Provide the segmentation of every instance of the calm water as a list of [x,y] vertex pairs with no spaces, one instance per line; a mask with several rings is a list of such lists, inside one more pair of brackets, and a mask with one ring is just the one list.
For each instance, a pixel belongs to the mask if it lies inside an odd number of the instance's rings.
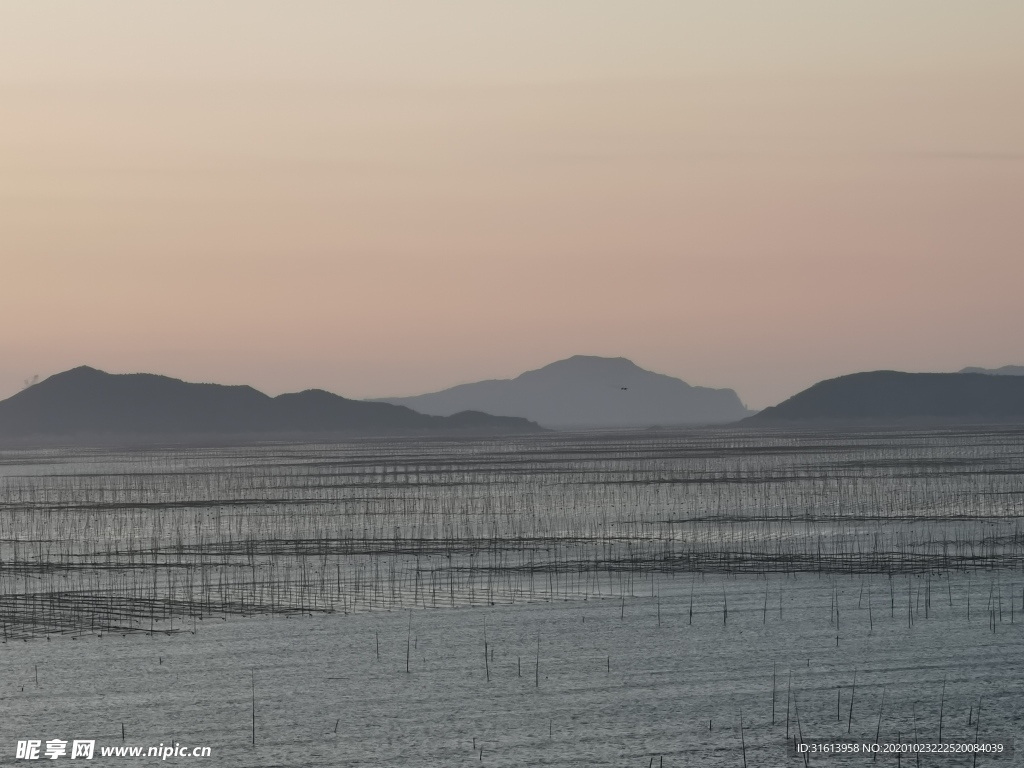
[[[929,618],[925,619],[926,578],[897,578],[891,596],[887,577],[872,577],[870,629],[866,578],[659,577],[653,586],[658,596],[487,607],[412,611],[408,674],[406,668],[409,611],[203,621],[195,634],[66,638],[0,645],[4,761],[12,762],[17,738],[95,738],[99,745],[120,745],[123,722],[128,745],[181,744],[211,746],[215,766],[542,766],[602,766],[691,765],[742,765],[740,715],[748,766],[799,765],[785,753],[787,687],[791,672],[790,731],[813,739],[847,735],[851,689],[856,669],[851,735],[873,742],[880,721],[881,741],[909,738],[917,724],[920,740],[936,740],[944,678],[943,738],[974,741],[968,718],[982,700],[980,739],[1010,738],[1024,729],[1024,629],[1020,609],[1022,580],[1002,582],[1003,620],[992,627],[985,609],[993,575],[972,576],[972,618],[967,621],[967,578],[932,579]],[[921,765],[971,764],[946,757],[925,757]],[[252,669],[256,687],[256,746],[252,745]],[[773,668],[776,672],[775,725],[772,721]],[[912,597],[913,626],[908,627],[908,588]],[[484,630],[492,659],[484,663]],[[1017,600],[1011,624],[1009,590]],[[811,764],[839,763],[838,758],[816,759]],[[1022,764],[1018,755],[997,764]],[[838,629],[832,605],[838,595]]]
[[[786,738],[927,741],[947,741],[1008,741],[1024,732],[1024,433],[997,431],[836,435],[698,433],[540,437],[507,442],[402,442],[165,451],[34,451],[0,453],[0,689],[0,764],[14,764],[18,739],[95,739],[98,747],[178,744],[211,748],[207,766],[797,766],[803,759],[787,756]],[[973,765],[974,759],[924,755],[921,766]],[[814,757],[811,765],[870,763],[870,758]],[[1024,765],[1018,752],[977,765]],[[92,764],[121,764],[97,753]]]

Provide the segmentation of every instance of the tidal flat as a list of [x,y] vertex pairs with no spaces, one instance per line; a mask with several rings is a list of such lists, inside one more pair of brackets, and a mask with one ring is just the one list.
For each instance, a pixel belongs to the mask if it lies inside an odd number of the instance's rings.
[[[792,745],[810,741],[1011,743],[1024,724],[1024,534],[1024,433],[1010,429],[826,433],[697,431],[550,435],[504,440],[402,440],[190,449],[8,451],[0,455],[0,660],[5,764],[21,739],[95,739],[98,746],[209,745],[216,766],[802,765]],[[974,765],[973,755],[920,755],[920,765]],[[979,755],[976,764],[1021,764],[1019,754]],[[873,762],[871,757],[814,756],[809,764]]]

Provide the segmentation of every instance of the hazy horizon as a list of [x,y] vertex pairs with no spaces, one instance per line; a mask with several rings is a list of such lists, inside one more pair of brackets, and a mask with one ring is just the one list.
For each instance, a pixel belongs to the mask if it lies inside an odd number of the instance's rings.
[[[227,385],[249,385],[264,393],[272,396],[312,389],[326,390],[350,399],[373,400],[394,400],[423,395],[438,393],[460,385],[477,383],[486,381],[515,379],[521,374],[544,367],[556,361],[548,361],[548,363],[540,364],[506,376],[497,376],[461,381],[456,381],[433,390],[397,395],[374,395],[358,397],[315,384],[294,389],[271,390],[254,385],[249,381],[224,381],[191,379],[166,371],[121,370],[123,371],[105,370],[106,373],[120,374],[151,373],[195,383],[220,384]],[[737,391],[738,396],[745,406],[756,411],[785,400],[808,387],[802,387],[801,390],[795,390],[781,398],[778,402],[757,406],[753,406],[743,398],[742,392]],[[38,381],[43,381],[51,375],[64,372],[70,369],[63,369],[46,375],[38,375]],[[855,371],[851,370],[823,378],[827,379],[865,371]],[[29,385],[36,383],[31,378],[23,381],[18,390],[22,389]],[[954,373],[959,371],[906,371],[911,373],[924,372]],[[698,382],[686,381],[686,383],[696,387],[707,386]],[[723,385],[716,389],[730,389],[736,391],[736,388]],[[5,399],[16,392],[0,395],[0,400]],[[655,373],[664,373],[664,372],[640,366]],[[600,356],[623,358],[627,356]],[[816,383],[821,380],[810,382],[807,386]],[[986,371],[992,369],[978,367]],[[81,365],[96,368],[84,363]],[[1005,366],[1013,369],[1018,366]],[[414,410],[418,410],[415,406],[411,405]],[[635,359],[630,361],[636,363]]]
[[508,378],[577,353],[623,358],[696,385],[733,388],[752,409],[772,405],[822,379],[862,370],[950,371],[1024,363],[1020,287],[1024,280],[1024,45],[1024,5],[992,2],[825,5],[810,2],[566,3],[284,3],[227,0],[221,3],[11,2],[0,11],[0,352],[0,397],[11,396],[29,379],[85,364],[113,372],[154,372],[194,381],[250,384],[271,394],[317,387],[355,398],[411,396],[481,379]]

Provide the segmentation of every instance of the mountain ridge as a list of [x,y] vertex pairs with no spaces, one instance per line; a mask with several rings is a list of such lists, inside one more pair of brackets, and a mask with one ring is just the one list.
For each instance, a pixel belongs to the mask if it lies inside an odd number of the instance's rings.
[[91,438],[167,438],[208,435],[222,436],[328,434],[374,435],[484,433],[518,433],[542,430],[524,419],[497,417],[481,413],[456,414],[457,418],[425,415],[401,406],[347,399],[326,391],[313,389],[271,397],[250,386],[194,383],[156,374],[110,374],[85,365],[52,376],[0,402],[0,439],[65,438],[87,441]]
[[997,375],[1024,376],[1024,365],[1006,365],[1001,367],[992,369],[979,367],[967,367],[960,370],[959,373],[973,373],[989,375]]
[[1024,424],[1024,378],[973,373],[910,373],[895,371],[874,371],[856,373],[821,381],[780,403],[743,420],[741,426],[782,426],[798,424],[850,423],[907,425],[994,424]]
[[492,379],[461,384],[440,391],[407,397],[379,398],[374,401],[408,406],[423,413],[446,415],[468,407],[499,415],[517,415],[551,428],[644,428],[652,426],[688,426],[736,421],[750,414],[733,390],[693,386],[677,378],[643,369],[626,358],[577,355],[520,374],[512,379]]

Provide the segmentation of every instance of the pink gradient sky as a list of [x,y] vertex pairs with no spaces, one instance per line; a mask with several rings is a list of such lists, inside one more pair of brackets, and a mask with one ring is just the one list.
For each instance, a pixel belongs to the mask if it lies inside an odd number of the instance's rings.
[[1005,2],[605,2],[593,0],[482,2],[55,2],[24,0],[0,8],[0,397],[16,393],[23,379],[86,364],[116,372],[151,371],[197,380],[252,384],[271,393],[319,386],[352,397],[416,394],[476,379],[510,376],[572,354],[620,355],[695,384],[733,387],[753,408],[772,404],[820,379],[865,369],[944,370],[1024,362],[1024,4]]

